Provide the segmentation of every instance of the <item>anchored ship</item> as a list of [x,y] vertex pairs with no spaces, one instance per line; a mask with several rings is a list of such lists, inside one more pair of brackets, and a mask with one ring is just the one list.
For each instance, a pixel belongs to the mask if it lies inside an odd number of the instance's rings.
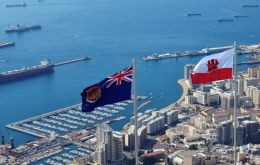
[[235,21],[231,18],[220,18],[219,17],[218,22],[232,22]]
[[15,42],[0,42],[0,48],[9,47],[10,46],[14,46],[15,44]]
[[32,30],[40,30],[41,28],[41,26],[39,25],[27,26],[19,24],[18,24],[14,26],[10,26],[10,25],[6,28],[5,32],[8,33],[20,32],[24,32]]
[[147,61],[156,60],[170,58],[174,58],[179,56],[176,54],[172,54],[168,53],[162,54],[152,53],[154,54],[143,57],[143,60]]
[[246,17],[247,17],[251,16],[247,14],[236,14],[232,16],[235,18]]
[[187,16],[201,16],[203,14],[201,13],[188,13]]
[[256,4],[243,4],[242,7],[258,7],[258,5]]
[[8,71],[0,73],[0,83],[2,83],[16,80],[34,76],[47,73],[53,72],[53,68],[54,66],[51,62],[50,60],[46,59],[42,61],[40,61],[40,65],[38,65],[30,67],[20,69],[11,71]]
[[14,4],[6,5],[7,8],[12,7],[26,7],[27,5],[27,4],[23,2],[24,3],[18,4]]

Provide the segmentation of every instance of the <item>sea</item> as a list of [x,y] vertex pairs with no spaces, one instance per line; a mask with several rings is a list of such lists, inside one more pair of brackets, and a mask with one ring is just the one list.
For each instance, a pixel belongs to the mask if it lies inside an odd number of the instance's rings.
[[[154,53],[166,53],[181,52],[189,50],[201,50],[202,48],[232,45],[235,40],[238,45],[260,43],[260,12],[259,8],[242,8],[243,3],[260,5],[259,0],[219,0],[215,1],[203,0],[45,0],[41,1],[35,0],[0,0],[0,41],[16,41],[14,47],[0,49],[0,72],[17,69],[38,64],[41,59],[51,59],[53,63],[90,55],[92,60],[79,62],[56,67],[54,73],[35,77],[0,85],[0,134],[9,137],[14,137],[16,145],[35,139],[34,137],[4,128],[7,124],[45,113],[81,102],[80,94],[83,89],[124,68],[130,66],[133,58],[137,59],[137,95],[145,95],[152,98],[152,103],[146,106],[142,111],[153,108],[160,109],[178,100],[182,93],[182,88],[178,85],[177,80],[183,78],[185,64],[198,62],[201,57],[187,57],[157,61],[143,61],[142,57]],[[30,25],[38,24],[42,26],[42,30],[26,32],[19,34],[6,34],[4,29],[11,25],[17,24]],[[124,112],[128,118],[110,125],[115,130],[121,130],[124,124],[129,123],[129,118],[132,114],[132,110],[130,109]],[[234,22],[218,22],[218,18],[232,18],[234,14],[249,14],[251,17],[234,19]],[[6,4],[15,4],[26,2],[27,7],[6,8]],[[202,13],[202,16],[187,17],[187,13]],[[241,70],[247,69],[247,65],[237,68]],[[246,60],[245,56],[240,56],[238,60]]]

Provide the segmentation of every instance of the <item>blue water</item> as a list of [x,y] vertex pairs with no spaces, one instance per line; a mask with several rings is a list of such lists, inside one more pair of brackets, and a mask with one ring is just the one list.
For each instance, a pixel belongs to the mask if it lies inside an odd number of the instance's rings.
[[[144,62],[141,57],[154,52],[161,53],[191,50],[197,50],[207,47],[230,45],[235,41],[239,44],[245,44],[258,43],[260,35],[259,8],[242,8],[241,4],[246,3],[259,4],[259,0],[220,0],[216,1],[200,0],[75,0],[46,0],[40,3],[35,0],[25,0],[28,6],[24,8],[5,8],[6,4],[18,3],[22,1],[12,0],[1,0],[0,5],[0,40],[17,42],[15,47],[0,49],[0,59],[10,59],[6,62],[0,62],[0,71],[4,71],[34,65],[44,58],[49,58],[56,62],[88,55],[94,60],[66,65],[56,68],[54,73],[11,83],[0,86],[0,133],[14,137],[17,144],[33,139],[33,137],[15,132],[4,128],[6,124],[44,113],[80,102],[80,93],[82,89],[125,67],[129,66],[133,57],[137,59],[138,95],[148,95],[151,91],[154,98],[153,103],[145,108],[161,108],[177,100],[181,95],[181,90],[176,81],[183,77],[183,66],[188,63],[196,63],[201,57],[172,59],[155,62]],[[5,34],[4,29],[9,25],[18,23],[29,25],[36,24],[42,25],[42,30],[18,34]],[[233,22],[217,23],[218,18],[229,18],[236,14],[250,14],[250,17],[237,19]],[[200,12],[204,15],[200,17],[186,17],[187,12]],[[119,130],[130,119],[126,119],[119,124],[112,124],[113,128]],[[127,111],[126,115],[131,115],[131,111]],[[247,66],[239,68],[244,70]]]

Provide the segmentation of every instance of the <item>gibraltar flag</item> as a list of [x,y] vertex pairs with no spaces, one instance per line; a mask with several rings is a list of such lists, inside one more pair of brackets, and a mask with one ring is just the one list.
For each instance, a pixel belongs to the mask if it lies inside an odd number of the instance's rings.
[[207,56],[201,59],[195,67],[193,71],[190,75],[193,84],[204,84],[215,81],[220,80],[227,79],[232,79],[233,57],[235,53],[235,52],[233,48],[223,52]]

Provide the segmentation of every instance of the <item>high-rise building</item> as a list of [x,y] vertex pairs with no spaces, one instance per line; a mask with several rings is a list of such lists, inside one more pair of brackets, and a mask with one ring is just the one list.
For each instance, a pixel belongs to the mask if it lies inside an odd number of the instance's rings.
[[245,144],[250,143],[258,143],[260,141],[259,138],[259,130],[258,132],[259,127],[259,123],[256,121],[244,120],[246,121],[242,121],[242,126],[244,126],[245,132],[244,131],[245,135]]
[[253,91],[258,89],[254,86],[248,86],[245,90],[245,95],[251,98],[253,98]]
[[217,127],[217,131],[218,143],[226,145],[230,145],[232,142],[232,122],[230,121],[224,121],[226,122],[221,122],[218,128]]
[[236,91],[242,95],[244,95],[245,92],[244,87],[244,80],[242,78],[238,78],[237,83],[237,87]]
[[257,74],[259,70],[259,67],[257,66],[252,66],[254,67],[249,67],[248,69],[248,73],[249,77],[252,77],[257,78]]
[[[134,151],[135,145],[135,140],[134,129],[134,125],[130,125],[128,130],[129,131],[125,133],[124,138],[124,146],[128,148],[128,149],[132,151],[133,149]],[[144,142],[147,138],[147,127],[145,126],[140,126],[142,127],[138,128],[137,137],[137,143],[138,141],[137,145],[139,149],[140,148],[145,144]]]
[[112,146],[113,144],[112,153],[113,151],[112,156],[113,164],[122,164],[123,160],[123,137],[122,133],[118,132],[114,132],[113,135],[113,142]]
[[254,104],[256,108],[260,108],[260,90],[258,89],[254,90],[253,91],[253,95],[252,99]]
[[[234,97],[233,93],[228,92],[224,92],[226,93],[222,93],[220,96],[221,102],[221,108],[226,109],[234,108]],[[239,107],[240,105],[240,95],[238,92],[236,96],[237,98],[236,102],[237,101],[236,103],[238,104],[235,106]]]
[[166,113],[166,124],[169,125],[170,125],[177,122],[178,120],[178,111],[174,110],[172,110]]
[[246,90],[248,86],[257,86],[257,85],[260,81],[260,79],[252,77],[249,77],[245,78],[243,83],[244,85],[244,90]]
[[237,139],[236,137],[237,141],[237,145],[240,146],[246,143],[244,142],[245,140],[245,131],[244,126],[240,125],[237,127],[237,132],[236,130],[237,134]]
[[187,64],[186,66],[185,64],[184,71],[184,79],[188,79],[186,80],[190,79],[190,72],[194,69],[195,65],[193,64]]
[[11,148],[14,149],[15,148],[14,143],[14,138],[12,137],[10,138],[11,144]]
[[164,116],[160,116],[152,120],[150,120],[147,124],[147,133],[149,134],[153,134],[157,133],[165,128],[165,118]]
[[117,165],[122,163],[123,157],[123,142],[122,135],[117,134],[113,134],[113,132],[112,128],[107,125],[102,123],[97,125],[97,130],[96,135],[97,141],[97,145],[95,153],[95,162],[99,165]]
[[6,144],[5,143],[5,138],[6,137],[2,136],[2,145]]

